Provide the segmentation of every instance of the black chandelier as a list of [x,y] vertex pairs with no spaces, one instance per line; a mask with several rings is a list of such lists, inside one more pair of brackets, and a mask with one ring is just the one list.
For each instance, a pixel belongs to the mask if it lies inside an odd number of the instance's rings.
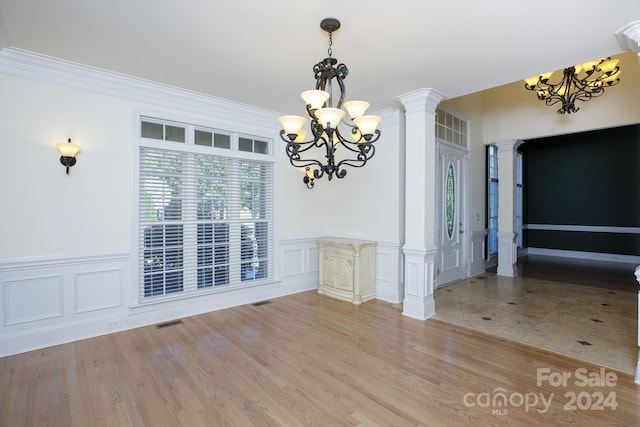
[[547,106],[551,106],[560,102],[562,106],[557,112],[561,114],[569,114],[577,112],[580,108],[575,106],[576,101],[588,101],[593,98],[601,96],[604,92],[605,87],[615,86],[619,81],[620,70],[617,64],[619,60],[613,60],[609,57],[570,67],[564,69],[562,79],[556,83],[550,82],[553,72],[525,79],[525,89],[536,91],[538,99],[544,101]]
[[[286,152],[293,166],[306,168],[306,173],[303,179],[308,188],[312,188],[314,179],[320,178],[326,174],[330,181],[334,175],[343,179],[347,173],[346,166],[361,167],[376,153],[373,143],[379,139],[380,131],[376,129],[381,120],[378,116],[364,115],[370,104],[364,101],[352,101],[344,102],[345,90],[344,80],[348,74],[347,66],[332,57],[332,33],[340,28],[340,22],[334,18],[324,18],[320,24],[321,28],[329,34],[328,57],[316,64],[313,69],[316,80],[315,89],[302,92],[301,97],[306,105],[306,112],[310,122],[311,138],[305,141],[309,132],[302,129],[308,118],[290,115],[280,117],[279,121],[283,128],[280,132],[281,138],[287,143]],[[348,127],[349,140],[345,137],[338,126],[341,122]],[[338,86],[339,96],[336,101],[333,95],[334,84],[333,79]],[[335,154],[339,147],[344,147],[341,159],[336,159]],[[345,114],[349,114],[350,124],[344,120]],[[342,105],[346,109],[346,113],[341,109]],[[319,154],[313,149],[319,149]]]

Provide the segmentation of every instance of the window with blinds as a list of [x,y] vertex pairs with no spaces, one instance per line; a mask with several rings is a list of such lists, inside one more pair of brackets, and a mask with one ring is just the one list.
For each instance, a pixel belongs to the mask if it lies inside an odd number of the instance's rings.
[[515,224],[517,236],[516,241],[516,245],[519,249],[523,247],[523,235],[522,231],[523,225],[523,172],[522,168],[523,164],[523,154],[520,152],[516,152],[516,188],[515,211],[515,218],[516,224]]
[[263,281],[272,277],[273,215],[273,160],[269,155],[270,141],[227,132],[220,132],[184,124],[168,123],[142,119],[139,143],[139,188],[138,207],[140,302],[161,298],[169,298]]
[[487,145],[487,210],[488,234],[487,238],[488,242],[487,246],[488,256],[497,255],[498,251],[498,239],[497,237],[498,227],[498,154],[497,145]]
[[[487,146],[487,223],[488,221],[487,251],[489,257],[497,255],[498,251],[498,216],[499,204],[498,200],[499,196],[498,165],[498,147],[492,144]],[[516,152],[516,171],[515,182],[516,186],[515,205],[515,215],[517,239],[516,242],[518,249],[523,246],[522,234],[523,220],[523,170],[522,172],[523,158],[521,152]]]

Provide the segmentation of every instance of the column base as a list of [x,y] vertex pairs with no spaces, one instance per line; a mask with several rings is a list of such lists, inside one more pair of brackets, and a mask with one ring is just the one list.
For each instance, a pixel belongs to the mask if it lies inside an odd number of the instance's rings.
[[437,252],[435,249],[426,250],[418,249],[412,249],[405,247],[403,250],[405,257],[405,288],[403,304],[403,315],[424,321],[435,314],[435,303],[433,294],[435,277],[434,275],[435,259]]
[[516,277],[517,275],[517,258],[516,233],[509,232],[498,233],[498,259],[497,276]]
[[420,320],[426,320],[431,317],[435,315],[435,302],[432,294],[421,301],[416,300],[418,299],[405,298],[403,302],[403,310],[402,314],[405,316]]

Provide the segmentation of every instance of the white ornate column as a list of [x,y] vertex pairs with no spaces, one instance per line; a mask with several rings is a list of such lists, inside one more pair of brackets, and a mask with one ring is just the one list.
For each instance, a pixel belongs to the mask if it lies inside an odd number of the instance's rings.
[[435,141],[435,113],[437,105],[445,98],[444,94],[432,89],[421,89],[399,96],[398,100],[404,105],[406,122],[405,137],[406,142],[405,185],[405,243],[403,247],[404,259],[405,293],[403,303],[403,315],[421,320],[425,320],[435,314],[434,288],[437,247],[435,229],[437,159]]
[[498,148],[498,202],[499,206],[498,215],[498,263],[497,274],[501,276],[513,277],[517,276],[517,249],[516,210],[516,155],[518,146],[522,144],[522,140],[508,140],[495,143]]
[[638,53],[638,58],[640,61],[640,20],[628,24],[620,29],[621,30],[616,31],[615,35],[622,50],[630,50]]

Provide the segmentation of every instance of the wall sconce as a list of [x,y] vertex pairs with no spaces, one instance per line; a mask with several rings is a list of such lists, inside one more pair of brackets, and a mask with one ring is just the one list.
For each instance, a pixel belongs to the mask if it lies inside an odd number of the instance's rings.
[[314,173],[308,165],[305,170],[305,176],[303,177],[303,181],[306,185],[308,189],[312,189],[314,186],[314,182],[315,176],[314,178]]
[[81,149],[79,145],[71,143],[71,139],[69,138],[67,143],[60,143],[56,144],[57,149],[59,150],[61,154],[60,161],[62,165],[66,167],[66,173],[69,174],[69,167],[76,165],[76,156]]

